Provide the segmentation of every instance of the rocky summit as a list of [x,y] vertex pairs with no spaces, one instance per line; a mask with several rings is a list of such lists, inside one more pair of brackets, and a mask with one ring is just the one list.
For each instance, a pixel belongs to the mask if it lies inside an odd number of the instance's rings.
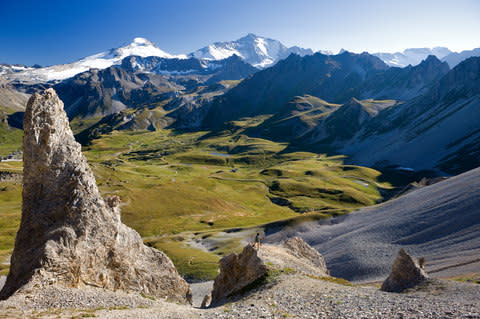
[[28,291],[49,286],[70,287],[81,287],[90,286],[113,290],[138,291],[148,295],[162,297],[184,303],[191,301],[191,292],[189,286],[179,275],[172,262],[166,255],[159,251],[144,245],[139,234],[121,222],[118,197],[111,197],[104,201],[98,190],[94,176],[81,152],[81,146],[75,140],[61,101],[53,89],[47,89],[41,94],[34,94],[28,102],[23,122],[24,132],[23,144],[24,154],[24,179],[22,215],[20,228],[17,234],[9,275],[0,295],[1,299],[6,299],[17,291]]

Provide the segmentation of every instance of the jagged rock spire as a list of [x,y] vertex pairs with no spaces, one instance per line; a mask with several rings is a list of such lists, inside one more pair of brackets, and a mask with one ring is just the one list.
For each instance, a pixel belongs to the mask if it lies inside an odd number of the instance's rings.
[[23,146],[24,152],[24,178],[22,216],[20,228],[17,234],[14,251],[12,255],[10,271],[5,285],[0,293],[1,300],[7,298],[19,289],[41,288],[52,284],[67,287],[79,287],[88,285],[111,289],[120,289],[137,291],[182,302],[191,301],[191,292],[189,286],[179,275],[170,259],[162,252],[144,245],[138,233],[120,222],[119,197],[114,197],[104,200],[99,193],[94,176],[81,152],[81,146],[75,140],[61,101],[53,89],[46,89],[43,94],[34,93],[28,102],[23,122],[24,132]]

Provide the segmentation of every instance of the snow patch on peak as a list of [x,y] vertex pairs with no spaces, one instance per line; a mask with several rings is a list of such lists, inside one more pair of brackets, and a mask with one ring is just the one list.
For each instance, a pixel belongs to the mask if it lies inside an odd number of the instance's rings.
[[146,39],[141,37],[136,37],[135,39],[134,37],[133,43],[138,44],[148,44],[153,45],[153,43]]
[[227,58],[235,54],[240,57],[253,66],[263,68],[268,67],[287,57],[292,53],[296,53],[302,56],[309,54],[313,54],[313,51],[309,49],[302,49],[297,47],[293,48],[288,48],[279,41],[259,36],[252,33],[251,33],[235,41],[223,42],[217,42],[194,52],[189,54],[189,56],[201,59],[215,60],[219,60]]
[[125,46],[96,54],[83,58],[75,62],[68,64],[56,65],[48,67],[35,69],[31,68],[21,72],[6,75],[6,80],[14,80],[32,82],[43,82],[61,80],[69,78],[93,68],[100,69],[104,69],[114,65],[119,65],[124,58],[130,56],[134,55],[142,57],[155,56],[163,58],[174,58],[185,59],[187,55],[182,55],[174,56],[162,50],[149,40],[137,36],[131,43]]
[[127,56],[136,55],[143,57],[152,56],[156,56],[164,58],[172,58],[176,57],[160,49],[151,42],[144,38],[136,37],[133,42],[126,46],[116,49],[111,50],[109,54],[111,55],[113,59],[120,59],[120,61]]
[[434,48],[412,48],[406,49],[402,52],[390,53],[386,53],[382,52],[372,54],[383,60],[386,64],[390,66],[401,67],[405,67],[409,65],[415,66],[419,64],[424,60],[430,55],[435,55],[439,60],[450,54],[451,52],[448,48],[442,47],[436,47]]
[[268,55],[266,45],[267,45],[265,39],[261,38],[256,38],[255,40],[256,46],[259,50],[261,54]]

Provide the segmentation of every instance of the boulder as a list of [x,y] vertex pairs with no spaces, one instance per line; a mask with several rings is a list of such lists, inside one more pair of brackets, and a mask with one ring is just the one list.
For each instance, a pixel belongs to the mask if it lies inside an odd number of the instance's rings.
[[104,200],[98,190],[94,176],[81,152],[81,146],[75,140],[61,101],[53,89],[47,89],[41,94],[34,94],[28,102],[23,122],[24,132],[23,146],[24,152],[23,196],[22,217],[11,260],[11,266],[5,285],[0,293],[0,299],[6,299],[17,291],[26,291],[51,285],[66,287],[94,286],[112,290],[119,289],[139,292],[184,303],[191,302],[191,291],[189,286],[179,275],[170,259],[164,254],[156,249],[145,246],[139,234],[122,223],[120,218],[119,197],[114,196]]
[[323,256],[297,236],[286,241],[282,246],[268,245],[262,245],[259,249],[255,249],[251,244],[247,245],[239,255],[235,254],[231,254],[225,257],[220,260],[220,273],[215,280],[213,287],[211,305],[217,305],[234,295],[268,274],[269,269],[279,273],[300,273],[319,277],[328,276],[328,273]]
[[401,249],[398,254],[396,259],[393,264],[391,273],[383,283],[381,287],[381,291],[392,292],[401,292],[408,288],[412,288],[425,281],[428,277],[423,268],[426,260],[422,257],[417,261],[413,258],[403,249]]
[[267,268],[263,261],[259,257],[255,248],[249,244],[243,250],[239,255],[233,253],[222,258],[219,262],[220,273],[216,278],[213,285],[212,298],[211,304],[214,305],[229,297],[247,286],[267,274]]

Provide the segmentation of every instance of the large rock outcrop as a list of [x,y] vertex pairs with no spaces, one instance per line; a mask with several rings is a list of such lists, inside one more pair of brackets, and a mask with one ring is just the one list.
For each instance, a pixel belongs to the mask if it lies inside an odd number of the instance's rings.
[[3,300],[18,290],[25,290],[44,287],[51,284],[66,287],[78,287],[89,285],[113,290],[118,289],[133,291],[140,291],[146,294],[182,302],[191,302],[191,292],[189,286],[179,275],[170,259],[162,252],[146,246],[137,232],[123,224],[120,219],[119,198],[114,196],[104,200],[99,193],[94,176],[81,152],[81,146],[75,140],[61,101],[53,89],[48,89],[42,94],[34,94],[28,102],[23,123],[24,129],[24,179],[22,216],[20,228],[17,234],[9,275],[0,295]]
[[426,259],[421,258],[417,261],[410,256],[404,249],[401,249],[398,254],[396,259],[393,264],[391,273],[383,283],[381,287],[381,291],[392,292],[401,292],[406,289],[414,287],[427,279],[428,277],[423,268]]
[[321,277],[328,276],[329,273],[322,255],[310,246],[299,237],[295,237],[287,240],[282,246],[267,245],[263,245],[257,250],[250,244],[244,247],[243,251],[239,254],[231,254],[225,257],[220,260],[220,273],[217,277],[214,282],[211,300],[211,305],[218,305],[263,277],[267,275],[269,270],[279,272],[299,273]]
[[216,278],[213,285],[211,304],[214,305],[229,297],[255,281],[267,274],[267,267],[259,257],[255,248],[251,245],[247,245],[239,255],[233,253],[222,258],[219,263],[220,273]]

